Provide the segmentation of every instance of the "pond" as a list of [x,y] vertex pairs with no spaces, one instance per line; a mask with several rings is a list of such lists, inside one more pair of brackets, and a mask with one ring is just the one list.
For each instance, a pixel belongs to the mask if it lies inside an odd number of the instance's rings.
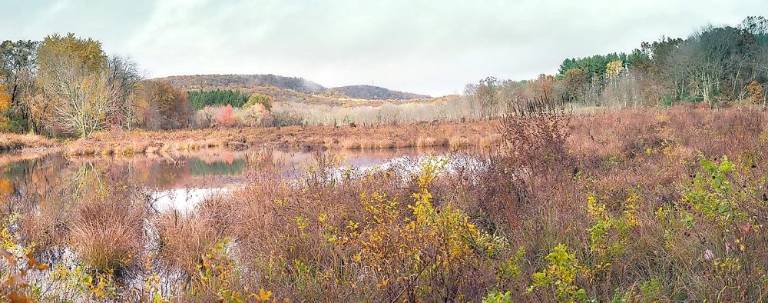
[[[42,194],[46,189],[63,182],[76,182],[75,178],[89,172],[94,172],[99,175],[109,175],[113,177],[141,187],[149,194],[157,211],[162,212],[174,209],[184,213],[192,211],[197,204],[212,196],[226,194],[248,183],[250,175],[265,170],[276,171],[285,178],[298,179],[313,165],[320,154],[313,152],[297,152],[273,150],[256,150],[240,151],[218,150],[205,150],[193,154],[156,156],[108,157],[67,157],[59,153],[55,153],[14,161],[0,162],[0,195],[6,195],[12,198],[26,196],[32,193]],[[331,155],[338,170],[348,169],[365,170],[377,167],[385,168],[392,165],[415,162],[424,157],[442,157],[449,152],[444,149],[392,149],[390,150],[325,152],[325,155]]]

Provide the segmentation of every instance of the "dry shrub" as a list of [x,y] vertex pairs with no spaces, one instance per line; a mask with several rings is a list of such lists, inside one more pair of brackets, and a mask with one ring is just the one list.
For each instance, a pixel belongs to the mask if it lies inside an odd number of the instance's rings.
[[[574,117],[570,127],[559,128],[570,135],[564,140],[552,129],[558,123],[530,122],[517,116],[502,122],[504,143],[499,154],[491,157],[478,191],[467,190],[453,191],[470,205],[480,199],[475,215],[490,221],[485,226],[505,229],[513,246],[522,246],[539,258],[528,258],[529,266],[521,269],[529,276],[548,265],[540,258],[558,243],[565,243],[580,264],[578,268],[561,268],[557,270],[575,270],[574,290],[583,287],[590,297],[605,300],[621,297],[631,300],[737,300],[761,298],[766,288],[755,283],[764,272],[755,269],[754,260],[763,257],[764,235],[752,225],[742,223],[726,226],[714,224],[685,200],[693,179],[705,173],[698,163],[700,159],[719,159],[725,154],[745,176],[729,175],[727,183],[744,188],[741,193],[728,196],[727,201],[751,218],[764,218],[765,206],[758,201],[768,196],[761,159],[765,159],[765,112],[752,107],[731,108],[716,111],[700,108],[681,106],[666,110],[651,108],[605,112]],[[513,296],[519,300],[556,300],[555,292],[535,291],[529,296]],[[586,202],[593,195],[606,210],[596,217]],[[508,289],[522,290],[529,282],[508,284]],[[703,191],[697,195],[716,197],[723,194]],[[661,209],[668,213],[663,221],[659,218]],[[601,249],[600,243],[606,243],[610,249]],[[686,227],[682,222],[694,224]]]
[[572,160],[566,145],[570,133],[569,124],[571,120],[571,114],[564,104],[544,94],[541,98],[532,99],[512,105],[508,114],[503,117],[499,126],[502,142],[499,151],[491,157],[490,169],[483,175],[487,198],[486,213],[509,217],[503,220],[514,222],[514,217],[534,211],[538,207],[532,203],[548,198],[565,198],[552,193],[553,189],[559,188],[572,172]]
[[[43,252],[49,248],[60,247],[66,244],[75,206],[72,200],[66,198],[68,193],[61,183],[47,183],[45,191],[38,196],[37,205],[38,212],[34,215],[30,215],[21,217],[19,226],[21,235],[30,242],[36,243],[36,250]],[[23,201],[27,203],[32,201]]]
[[546,96],[529,100],[524,103],[513,106],[508,114],[503,117],[500,128],[503,141],[501,151],[504,161],[510,162],[508,167],[523,167],[529,170],[549,170],[561,168],[568,163],[568,151],[566,145],[567,140],[570,134],[569,125],[571,118],[571,114],[564,104]]
[[36,148],[49,147],[53,146],[55,142],[49,139],[42,136],[35,135],[29,134],[21,134],[1,133],[0,131],[0,152],[13,150],[25,148]]

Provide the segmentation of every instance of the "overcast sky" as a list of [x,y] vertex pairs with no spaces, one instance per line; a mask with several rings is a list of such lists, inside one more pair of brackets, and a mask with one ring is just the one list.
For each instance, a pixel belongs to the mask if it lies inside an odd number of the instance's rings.
[[245,0],[133,0],[129,1],[81,0],[0,0],[0,40],[39,39],[49,34],[73,32],[80,36],[99,39],[109,54],[128,56],[135,60],[148,77],[188,74],[227,73],[266,73],[303,77],[326,86],[370,84],[406,91],[438,95],[462,92],[465,84],[490,75],[506,79],[528,79],[542,73],[554,73],[563,58],[634,49],[643,41],[655,40],[663,35],[675,37],[685,36],[707,24],[736,24],[749,15],[768,15],[768,0],[647,0],[627,1],[605,0],[423,1],[411,0],[337,1]]

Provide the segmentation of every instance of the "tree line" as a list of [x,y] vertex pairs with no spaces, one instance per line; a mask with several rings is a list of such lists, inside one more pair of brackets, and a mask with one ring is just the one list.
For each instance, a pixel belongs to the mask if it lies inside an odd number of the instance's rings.
[[53,136],[86,136],[95,131],[107,128],[174,128],[188,126],[192,111],[185,93],[177,90],[167,83],[144,80],[139,73],[135,62],[123,57],[106,55],[99,41],[88,38],[80,38],[71,33],[66,35],[49,35],[41,41],[3,41],[0,45],[0,130],[7,131],[40,133]]
[[640,47],[628,53],[615,53],[577,58],[568,58],[563,61],[556,75],[541,75],[537,79],[522,81],[501,80],[491,77],[466,86],[465,92],[482,116],[490,116],[512,104],[545,97],[588,106],[614,106],[669,105],[681,102],[699,102],[714,106],[737,101],[766,105],[765,91],[768,87],[768,20],[761,16],[749,16],[736,26],[708,26],[685,38],[674,38],[664,37],[654,42],[642,42]]
[[203,90],[197,91],[188,91],[188,98],[193,108],[199,110],[207,106],[226,105],[230,105],[234,107],[241,107],[247,103],[250,95],[236,90],[224,89],[225,90],[217,89],[208,91]]

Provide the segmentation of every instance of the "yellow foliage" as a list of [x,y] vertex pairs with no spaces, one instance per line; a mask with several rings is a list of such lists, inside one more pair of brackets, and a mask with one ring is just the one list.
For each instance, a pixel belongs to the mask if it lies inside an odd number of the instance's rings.
[[424,164],[417,180],[418,191],[412,194],[413,203],[407,206],[411,213],[403,212],[397,200],[380,193],[367,194],[361,195],[361,201],[367,214],[366,221],[359,223],[350,223],[347,227],[349,241],[340,242],[340,244],[360,247],[360,252],[352,256],[352,260],[374,270],[379,278],[377,283],[380,288],[406,289],[410,292],[430,292],[431,281],[441,281],[458,285],[464,276],[463,272],[484,258],[494,256],[507,247],[506,239],[483,232],[460,210],[447,206],[436,208],[432,201],[433,196],[429,190],[430,185],[445,162],[430,161]]
[[10,109],[11,105],[11,95],[7,91],[6,86],[0,83],[0,131],[7,130],[10,126],[10,121],[6,116],[6,112]]
[[65,36],[56,34],[45,37],[42,42],[38,51],[38,61],[41,66],[41,69],[46,70],[51,64],[55,64],[59,56],[65,56],[76,61],[79,64],[92,72],[100,70],[106,65],[107,57],[101,46],[101,42],[90,38],[85,39],[77,37],[74,34],[70,33]]
[[587,297],[585,289],[576,286],[576,281],[577,275],[584,270],[573,253],[569,252],[568,246],[564,244],[558,244],[545,258],[548,265],[544,270],[534,273],[532,277],[532,284],[527,291],[532,292],[537,289],[543,289],[548,288],[553,290],[558,302],[578,302],[585,301]]
[[261,287],[256,295],[255,293],[255,298],[257,302],[266,302],[270,300],[272,296],[272,292],[264,289],[262,288]]
[[593,223],[588,230],[590,238],[590,249],[595,255],[595,259],[594,269],[598,271],[607,269],[611,264],[612,259],[616,256],[623,254],[629,243],[629,232],[639,224],[637,216],[637,209],[640,198],[638,194],[631,190],[624,202],[622,212],[620,216],[613,216],[607,210],[605,204],[599,203],[597,199],[594,195],[590,195],[587,199],[587,211]]
[[111,272],[101,273],[97,273],[94,275],[89,274],[82,266],[76,266],[71,269],[59,263],[54,269],[52,275],[53,280],[63,283],[67,289],[74,290],[79,294],[98,300],[103,300],[116,297],[117,289]]
[[11,103],[11,95],[7,92],[7,88],[4,84],[0,84],[0,113],[2,113],[10,109]]
[[619,60],[615,60],[610,62],[606,65],[606,74],[609,78],[613,78],[619,75],[623,70],[623,61]]

